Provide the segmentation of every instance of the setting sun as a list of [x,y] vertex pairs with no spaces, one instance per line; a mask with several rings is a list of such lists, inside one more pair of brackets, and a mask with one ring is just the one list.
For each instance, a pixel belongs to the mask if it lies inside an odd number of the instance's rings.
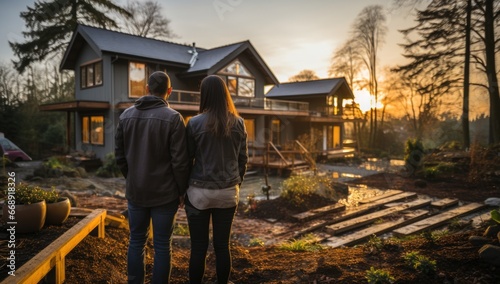
[[366,90],[355,90],[354,93],[354,97],[355,97],[354,101],[358,104],[361,111],[364,112],[368,111],[372,108],[375,106],[376,108],[381,108],[384,106],[379,102],[377,102],[376,107],[375,104],[375,97],[372,95]]

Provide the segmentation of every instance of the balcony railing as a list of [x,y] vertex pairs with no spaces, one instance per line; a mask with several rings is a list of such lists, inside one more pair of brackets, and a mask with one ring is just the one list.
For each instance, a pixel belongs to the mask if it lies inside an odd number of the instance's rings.
[[319,107],[310,110],[310,114],[313,116],[322,117],[341,117],[344,119],[359,119],[363,118],[363,115],[359,107],[351,105],[347,105],[342,108],[331,106]]
[[[277,100],[265,98],[255,98],[237,97],[233,97],[233,101],[236,107],[270,110],[293,111],[309,112],[309,104],[305,102],[290,101],[282,100]],[[200,104],[200,93],[198,92],[179,90],[173,90],[169,98],[169,103],[176,104]]]

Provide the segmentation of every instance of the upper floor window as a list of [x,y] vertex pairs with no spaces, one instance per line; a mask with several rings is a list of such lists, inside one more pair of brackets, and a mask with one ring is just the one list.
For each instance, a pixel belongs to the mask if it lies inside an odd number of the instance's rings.
[[339,115],[340,113],[338,98],[337,96],[329,95],[326,98],[327,110],[327,114],[330,115]]
[[154,64],[150,64],[137,62],[129,62],[129,97],[134,98],[138,98],[146,95],[146,90],[147,80],[150,75],[151,74],[156,71],[162,71],[166,72],[166,68],[162,68],[159,66]]
[[99,86],[103,84],[102,72],[102,61],[98,61],[93,63],[87,64],[80,67],[80,85],[82,89],[97,86]]
[[255,79],[245,66],[241,64],[240,60],[235,60],[230,64],[219,71],[218,74],[221,77],[226,81],[229,91],[232,96],[251,97],[255,97]]

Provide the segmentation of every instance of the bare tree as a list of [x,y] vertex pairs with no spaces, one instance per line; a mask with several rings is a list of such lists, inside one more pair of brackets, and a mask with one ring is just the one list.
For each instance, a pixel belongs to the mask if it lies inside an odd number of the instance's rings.
[[[378,60],[378,54],[379,48],[385,40],[385,35],[387,31],[386,22],[386,18],[382,6],[378,5],[373,5],[364,8],[358,16],[352,28],[352,38],[361,59],[368,71],[369,76],[368,83],[368,89],[371,95],[373,95],[375,100],[374,104],[378,104],[378,80],[377,76]],[[373,108],[370,112],[370,131],[369,146],[373,147],[376,139],[377,127],[377,109]]]
[[335,51],[331,61],[331,65],[328,71],[328,76],[341,76],[345,77],[351,89],[354,89],[357,83],[355,79],[360,71],[362,62],[355,45],[352,39],[347,41],[347,42]]
[[162,15],[162,6],[157,2],[149,1],[145,2],[136,1],[127,3],[126,9],[131,13],[131,17],[123,17],[127,31],[132,34],[140,36],[161,39],[168,39],[177,37],[169,27],[170,21]]
[[305,70],[300,71],[299,73],[289,78],[288,82],[297,82],[315,80],[320,79],[316,74],[314,71],[305,69]]

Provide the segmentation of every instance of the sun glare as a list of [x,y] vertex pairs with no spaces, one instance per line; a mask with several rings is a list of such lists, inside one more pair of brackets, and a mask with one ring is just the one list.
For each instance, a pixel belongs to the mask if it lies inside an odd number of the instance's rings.
[[354,97],[355,97],[354,101],[358,104],[360,109],[362,112],[366,112],[375,107],[378,108],[382,108],[384,106],[379,102],[375,105],[375,97],[372,95],[366,90],[355,90],[354,93]]

